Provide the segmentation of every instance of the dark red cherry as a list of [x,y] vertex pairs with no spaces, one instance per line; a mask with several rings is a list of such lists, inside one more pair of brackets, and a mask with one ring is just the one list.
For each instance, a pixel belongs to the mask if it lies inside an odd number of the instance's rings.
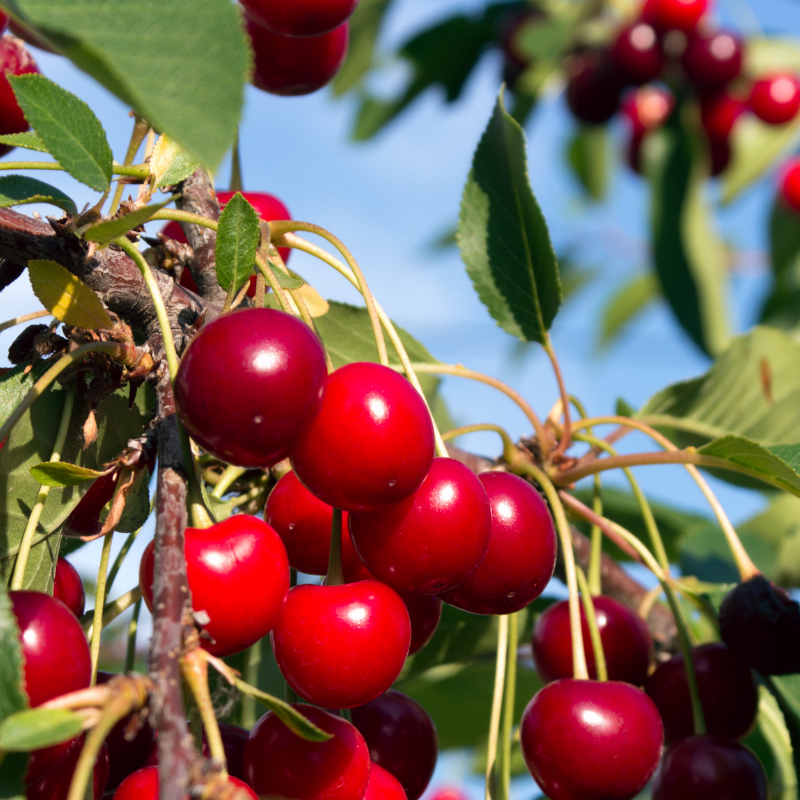
[[623,28],[619,33],[611,49],[611,57],[614,67],[624,81],[632,85],[639,86],[656,79],[661,73],[664,63],[664,56],[659,39],[653,27],[645,22],[639,21]]
[[746,108],[745,103],[737,97],[724,90],[716,93],[702,95],[700,103],[701,122],[705,131],[711,139],[727,139],[733,130],[734,125]]
[[[26,787],[25,794],[27,800],[66,800],[74,772],[81,753],[83,737],[77,745],[71,748],[67,756],[56,765],[54,769],[42,778]],[[106,788],[109,774],[109,755],[108,748],[104,743],[100,749],[93,770],[93,798],[101,798]]]
[[485,489],[479,479],[464,465],[450,458],[435,458],[421,487],[407,500],[385,508],[350,514],[350,532],[357,552],[366,566],[378,579],[401,591],[434,594],[454,588],[474,572],[487,552],[491,530],[491,513]]
[[65,604],[77,618],[84,613],[85,605],[85,590],[80,575],[74,566],[64,558],[58,558],[56,565],[53,596]]
[[362,797],[367,787],[370,770],[369,752],[362,736],[350,722],[312,706],[296,704],[295,708],[321,729],[335,735],[332,739],[319,743],[305,741],[292,732],[271,712],[260,718],[251,731],[245,749],[243,762],[247,781],[259,795],[271,795],[299,800],[351,800]]
[[93,537],[98,535],[102,528],[100,514],[113,497],[119,476],[119,471],[115,470],[107,474],[98,477],[89,488],[68,517],[63,530],[64,535],[70,537]]
[[0,12],[0,33],[3,33],[6,29],[8,25],[9,21],[9,17],[7,13]]
[[[637,686],[643,684],[647,676],[653,645],[649,631],[639,616],[632,610],[609,597],[593,597],[595,612],[610,680],[627,682]],[[549,606],[537,620],[533,634],[533,652],[537,670],[544,681],[548,682],[573,676],[572,653],[568,601],[562,601]],[[581,606],[582,633],[590,677],[596,677],[594,653],[584,611]]]
[[271,635],[272,645],[278,666],[287,681],[297,694],[316,705],[331,708],[348,708],[368,702],[387,690],[398,676],[407,655],[411,638],[409,615],[401,598],[389,587],[377,581],[363,581],[341,586],[300,585],[291,590],[284,611]]
[[[159,785],[158,766],[149,766],[138,770],[129,775],[121,784],[113,796],[112,800],[159,800]],[[231,784],[253,800],[258,800],[258,797],[247,783],[231,775],[228,780]]]
[[678,30],[688,33],[693,32],[708,9],[709,0],[646,0],[642,9],[642,19],[659,31]]
[[61,602],[46,594],[33,591],[10,591],[9,595],[20,632],[21,652],[25,663],[24,670],[25,688],[32,708],[55,697],[89,687],[91,678],[91,662],[89,649],[83,629],[74,614]]
[[272,31],[245,15],[247,31],[253,48],[255,60],[252,82],[257,88],[271,94],[286,96],[306,95],[317,91],[330,82],[339,70],[347,52],[349,37],[349,24],[345,23],[326,34],[307,38],[288,37]]
[[[21,40],[7,34],[0,39],[0,135],[20,133],[29,130],[29,125],[17,101],[8,79],[9,75],[39,74],[38,66]],[[13,147],[6,145],[0,145],[0,156],[4,155],[11,151]]]
[[589,124],[603,124],[609,121],[619,109],[621,93],[623,86],[620,78],[611,63],[607,52],[595,50],[587,50],[572,57],[567,67],[567,81],[566,98],[568,106],[574,117],[580,121]]
[[716,736],[693,736],[679,740],[667,750],[654,777],[652,792],[653,800],[754,800],[767,800],[769,792],[765,771],[759,760],[748,748],[733,740]]
[[535,695],[523,713],[520,730],[522,752],[529,770],[545,794],[552,800],[630,800],[644,787],[658,765],[663,739],[662,725],[656,707],[644,692],[626,683],[562,679],[546,686]]
[[25,778],[26,785],[38,782],[69,756],[74,748],[79,748],[84,740],[81,736],[46,748],[35,750],[30,753]]
[[456,587],[443,595],[442,599],[459,609],[478,614],[508,614],[522,609],[539,596],[553,575],[556,559],[556,536],[553,521],[546,503],[532,486],[520,477],[509,473],[487,472],[479,476],[487,495],[491,512],[491,532],[488,550],[477,569]]
[[741,71],[743,56],[743,42],[737,35],[724,31],[717,31],[709,35],[696,34],[690,37],[682,57],[683,68],[689,80],[700,89],[704,91],[720,89],[738,77]]
[[749,100],[749,107],[754,114],[767,124],[776,125],[787,123],[794,119],[800,109],[800,81],[794,74],[784,73],[776,73],[764,77],[754,83]]
[[321,403],[327,374],[324,352],[318,337],[303,321],[281,311],[251,308],[226,313],[202,327],[183,355],[175,384],[175,395],[177,410],[188,431],[198,444],[220,459],[239,466],[264,467],[274,464],[286,457],[312,423]]
[[390,773],[382,768],[374,762],[371,766],[369,780],[366,792],[362,800],[407,800],[406,794],[398,780]]
[[315,495],[332,506],[350,511],[365,510],[398,502],[410,496],[419,487],[429,470],[434,454],[433,426],[425,402],[408,381],[392,369],[375,363],[359,362],[340,367],[329,376],[321,408],[312,425],[295,446],[291,456],[293,466],[298,478]]
[[628,93],[622,105],[621,110],[630,123],[632,131],[636,134],[644,134],[660,127],[666,122],[674,107],[674,99],[670,91],[657,87],[644,87]]
[[709,141],[709,150],[711,165],[710,171],[712,178],[723,173],[729,164],[732,155],[730,138],[711,138]]
[[352,709],[351,713],[353,722],[363,736],[368,746],[371,759],[398,779],[410,800],[418,800],[428,786],[436,764],[438,753],[438,738],[434,722],[423,707],[410,697],[395,690],[390,690],[369,703]]
[[330,32],[344,23],[351,15],[358,4],[358,0],[245,0],[242,4],[249,16],[273,32],[290,37],[316,37]]
[[783,588],[771,583],[761,574],[738,585],[725,598],[720,608],[719,619],[722,638],[731,650],[745,663],[766,675],[780,675],[800,672],[800,607]]
[[781,184],[781,195],[786,205],[795,211],[800,211],[800,159],[793,157],[784,167],[782,171]]
[[[752,728],[758,709],[758,688],[750,669],[722,643],[709,643],[692,648],[692,660],[694,664],[708,733],[731,738],[741,738]],[[647,681],[644,688],[658,708],[664,724],[666,740],[672,742],[694,733],[690,696],[682,654],[677,654],[657,668]]]

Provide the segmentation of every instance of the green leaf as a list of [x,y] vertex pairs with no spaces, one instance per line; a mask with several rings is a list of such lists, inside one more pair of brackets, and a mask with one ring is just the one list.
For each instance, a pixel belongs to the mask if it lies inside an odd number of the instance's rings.
[[77,216],[77,209],[74,201],[58,189],[44,182],[37,179],[16,175],[5,175],[0,178],[0,207],[4,208],[19,205],[34,203],[47,203],[57,206],[72,216]]
[[795,212],[787,208],[780,198],[773,205],[770,221],[770,257],[773,276],[773,286],[772,291],[765,301],[761,314],[761,322],[786,330],[796,329],[800,323],[800,226]]
[[177,184],[194,173],[199,166],[199,162],[194,158],[176,142],[166,135],[162,135],[156,144],[151,155],[150,166],[155,188],[160,188]]
[[153,216],[156,212],[172,202],[175,198],[171,197],[161,202],[151,204],[114,218],[93,225],[84,232],[83,236],[86,240],[95,242],[103,246],[107,245],[116,239],[143,224]]
[[598,202],[604,198],[608,185],[608,140],[607,127],[595,125],[593,126],[580,126],[568,145],[567,156],[575,176],[591,200]]
[[36,296],[47,310],[55,317],[66,324],[89,329],[113,329],[113,323],[96,293],[78,278],[56,262],[45,260],[32,260],[27,263],[31,285]]
[[660,297],[660,287],[657,278],[651,273],[634,276],[615,291],[606,302],[601,312],[601,320],[600,343],[601,347],[608,347],[623,331],[629,324]]
[[6,145],[28,149],[40,152],[49,152],[45,144],[35,131],[27,131],[22,133],[0,135],[0,143]]
[[284,701],[280,699],[241,682],[237,682],[237,689],[251,695],[268,708],[293,732],[307,741],[318,742],[326,741],[332,738],[333,734],[325,732],[309,720],[293,707]]
[[226,292],[237,291],[248,279],[252,273],[260,234],[258,213],[239,191],[226,204],[220,216],[216,240],[216,271],[218,283]]
[[58,50],[152,124],[154,128],[170,136],[209,169],[215,170],[236,136],[252,56],[237,6],[226,0],[193,0],[189,8],[184,0],[44,0],[11,0],[6,4],[29,25],[42,33]]
[[274,270],[276,278],[281,287],[288,290],[301,288],[306,283],[301,279],[287,274],[275,266]]
[[[800,500],[790,494],[780,493],[772,497],[766,509],[736,527],[744,545],[760,570],[770,579],[784,586],[800,586]],[[768,552],[771,556],[770,560],[765,559]]]
[[763,737],[770,751],[774,765],[770,779],[769,796],[786,800],[797,800],[798,794],[797,758],[792,745],[791,736],[777,700],[763,684],[759,689],[758,731]]
[[74,738],[82,732],[82,718],[73,711],[66,709],[56,709],[36,708],[21,710],[5,718],[0,725],[0,750],[11,752],[25,752],[62,743]]
[[462,198],[458,237],[462,258],[480,298],[500,327],[523,340],[544,343],[561,301],[561,288],[557,264],[546,223],[529,183],[524,131],[504,110],[502,93],[498,98],[494,113],[476,151]]
[[27,120],[35,130],[51,154],[72,177],[99,192],[109,191],[112,176],[113,156],[101,123],[86,103],[42,75],[31,74],[9,77],[12,87]]
[[123,511],[115,531],[121,533],[129,533],[137,530],[142,527],[150,515],[149,472],[145,469],[140,471],[135,480],[135,485],[126,498]]
[[40,483],[52,487],[59,487],[74,486],[97,478],[105,474],[103,471],[94,470],[64,462],[42,462],[30,468],[31,475]]
[[652,205],[651,220],[654,263],[663,292],[678,322],[704,352],[714,355],[722,351],[729,341],[728,312],[726,302],[728,253],[713,229],[704,189],[708,169],[699,155],[695,144],[681,127],[671,125],[661,133],[665,146],[659,159],[654,159],[652,174]]
[[772,676],[763,679],[774,696],[784,716],[784,720],[789,733],[793,752],[793,757],[796,774],[800,774],[800,673],[783,676]]
[[786,38],[775,36],[748,36],[747,43],[746,73],[748,77],[755,78],[760,77],[766,73],[778,71],[788,71],[795,72],[800,71],[800,45],[796,39]]

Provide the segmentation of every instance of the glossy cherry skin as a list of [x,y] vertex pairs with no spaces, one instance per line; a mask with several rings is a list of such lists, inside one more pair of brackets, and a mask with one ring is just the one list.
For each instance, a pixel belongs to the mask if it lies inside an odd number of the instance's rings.
[[[26,49],[22,41],[14,36],[7,35],[0,38],[0,135],[20,133],[29,130],[29,125],[17,101],[8,79],[9,75],[39,74],[39,69],[30,53]],[[13,147],[6,145],[0,145],[0,156],[4,155],[11,151]]]
[[488,550],[491,532],[491,512],[483,484],[467,467],[450,458],[435,458],[427,476],[415,494],[403,502],[375,511],[351,514],[349,523],[353,543],[361,559],[376,578],[400,591],[419,593],[437,594],[457,586],[476,570]]
[[657,709],[645,693],[627,683],[586,681],[563,679],[546,686],[535,695],[523,713],[520,730],[522,752],[527,766],[540,788],[552,800],[630,800],[644,787],[658,765],[663,739],[663,730]]
[[[158,800],[160,785],[157,766],[149,766],[138,770],[129,775],[120,785],[113,796],[112,800]],[[244,781],[230,775],[228,779],[231,784],[254,800],[258,800],[258,796],[253,791]]]
[[359,0],[245,0],[242,4],[250,17],[273,32],[291,37],[314,37],[329,33],[347,21],[357,6]]
[[292,732],[271,712],[259,719],[251,731],[245,750],[243,760],[246,780],[259,795],[272,795],[300,800],[349,800],[362,797],[367,787],[370,770],[369,752],[362,736],[350,722],[315,707],[296,703],[295,708],[321,729],[335,735],[332,739],[319,743],[305,741]]
[[611,49],[611,57],[614,67],[623,80],[631,85],[640,86],[656,79],[661,73],[664,63],[664,56],[659,39],[654,28],[641,20],[623,28],[619,33]]
[[782,171],[780,192],[783,200],[787,206],[795,211],[800,211],[800,159],[794,158],[787,163]]
[[659,31],[678,30],[688,33],[694,32],[698,23],[707,11],[709,4],[709,0],[646,0],[642,10],[642,19]]
[[[734,739],[746,735],[754,723],[758,709],[758,689],[751,670],[722,643],[709,643],[692,648],[692,660],[694,664],[708,733]],[[648,679],[644,688],[659,710],[664,724],[666,740],[672,742],[694,733],[690,696],[682,654],[678,654],[659,666]]]
[[767,124],[776,125],[787,123],[794,119],[800,109],[800,81],[795,75],[786,73],[777,73],[772,75],[766,76],[755,82],[751,90],[749,101],[749,107],[754,114]]
[[[652,639],[646,625],[635,612],[609,597],[601,596],[594,598],[595,612],[610,680],[627,682],[637,686],[642,685],[646,679],[653,649]],[[549,606],[537,620],[533,633],[533,649],[536,666],[543,681],[548,682],[564,678],[571,678],[573,674],[568,601],[562,601]],[[589,672],[592,678],[596,677],[594,653],[584,612],[581,606],[582,634]]]
[[89,649],[83,629],[74,614],[61,602],[46,594],[33,591],[10,591],[9,596],[20,632],[21,652],[25,662],[24,669],[25,688],[32,708],[60,695],[88,687],[91,679],[91,662]]
[[439,789],[430,796],[429,800],[470,800],[468,795],[459,788],[450,786],[446,786]]
[[35,750],[30,753],[25,778],[26,785],[38,782],[51,772],[71,754],[73,749],[80,747],[83,740],[82,736],[48,747]]
[[220,459],[239,466],[253,467],[271,466],[287,456],[312,423],[321,403],[327,375],[324,351],[316,334],[301,320],[278,310],[249,308],[228,313],[203,326],[182,357],[175,384],[176,408],[188,431],[201,447]]
[[399,502],[415,492],[430,469],[434,454],[433,426],[425,402],[408,381],[389,367],[367,362],[357,362],[339,368],[329,376],[320,410],[309,430],[303,435],[292,451],[291,460],[297,477],[317,497],[334,507],[350,511],[366,510]]
[[371,759],[398,779],[410,800],[418,800],[428,786],[436,764],[438,753],[438,739],[434,722],[424,708],[411,698],[395,690],[390,690],[369,703],[352,709],[351,713],[353,723],[363,736],[369,749]]
[[767,778],[763,767],[758,759],[748,748],[733,740],[716,736],[694,736],[679,740],[667,750],[655,775],[652,790],[653,800],[754,800],[767,800],[768,794]]
[[746,104],[740,99],[726,91],[703,95],[700,100],[701,120],[704,129],[711,139],[727,139],[731,133],[737,120],[746,109]]
[[390,773],[378,765],[374,763],[371,765],[369,781],[366,792],[362,800],[407,800],[406,794],[398,780]]
[[291,590],[284,611],[271,635],[273,651],[282,674],[297,694],[316,705],[331,708],[348,708],[368,702],[387,690],[397,677],[407,656],[411,638],[411,626],[406,606],[396,592],[378,581],[363,581],[341,586],[300,585]]
[[328,33],[318,36],[306,38],[288,37],[272,31],[245,15],[247,31],[250,37],[255,59],[252,81],[257,88],[268,93],[283,96],[293,96],[306,95],[317,91],[330,82],[339,70],[347,52],[349,37],[349,26],[346,22]]
[[487,495],[491,512],[491,531],[488,549],[478,568],[455,588],[445,593],[441,598],[455,607],[475,614],[509,614],[522,609],[539,596],[553,575],[556,561],[556,536],[553,521],[546,503],[532,486],[520,477],[509,473],[487,472],[479,476]]
[[68,517],[63,530],[64,535],[71,537],[93,537],[100,533],[102,526],[100,514],[113,497],[119,476],[119,471],[115,470],[107,474],[98,477],[89,488]]
[[574,117],[580,121],[589,124],[603,124],[609,121],[619,109],[621,92],[623,87],[622,81],[611,63],[607,53],[595,50],[588,50],[573,57],[568,65],[566,97],[568,106]]
[[696,34],[690,37],[682,57],[682,65],[688,79],[703,92],[720,89],[738,77],[741,71],[743,58],[743,43],[739,37],[726,31],[717,31],[709,35]]
[[64,558],[58,558],[56,564],[53,597],[65,604],[76,617],[82,616],[85,609],[85,590],[80,575],[74,566]]
[[[274,626],[283,611],[289,589],[289,567],[284,546],[276,532],[260,519],[249,515],[238,514],[206,529],[186,528],[185,547],[188,582],[195,611],[205,611],[211,620],[203,627],[212,640],[202,642],[204,648],[216,656],[230,655],[245,649],[266,635]],[[154,542],[150,542],[143,555],[140,568],[140,584],[146,604],[152,609],[152,588],[154,569]]]
[[[44,777],[26,787],[25,794],[27,800],[66,800],[73,775],[83,746],[74,746],[69,751],[68,755],[61,761]],[[93,798],[101,798],[106,789],[109,775],[109,753],[107,745],[103,744],[100,749],[93,770]]]

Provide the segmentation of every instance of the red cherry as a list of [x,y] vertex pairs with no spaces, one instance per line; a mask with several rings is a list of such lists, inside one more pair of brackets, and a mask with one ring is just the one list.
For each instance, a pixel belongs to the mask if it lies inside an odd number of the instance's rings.
[[664,64],[664,57],[656,31],[646,22],[639,21],[623,28],[619,33],[611,49],[611,58],[615,69],[626,82],[637,87],[656,79],[660,74]]
[[271,31],[245,15],[247,31],[250,37],[255,57],[253,84],[259,89],[268,93],[285,96],[293,96],[310,94],[320,89],[332,80],[340,68],[346,54],[349,40],[349,24],[345,23],[326,34],[308,38],[289,37]]
[[694,31],[698,23],[708,9],[709,0],[646,0],[642,10],[642,19],[660,31],[679,30],[688,33]]
[[743,56],[743,43],[739,37],[729,32],[717,31],[710,35],[697,34],[690,37],[682,57],[683,68],[689,80],[700,89],[705,91],[719,89],[737,78],[741,71]]
[[[692,660],[694,664],[708,733],[730,738],[741,738],[752,728],[758,709],[758,688],[750,668],[741,661],[722,643],[708,643],[692,649]],[[644,688],[656,705],[662,717],[667,741],[675,741],[693,734],[693,723],[690,697],[683,657],[677,654],[657,668],[647,681]]]
[[768,124],[777,125],[786,123],[794,119],[800,109],[800,81],[795,75],[786,73],[776,73],[762,78],[755,83],[752,88],[749,101],[749,107],[761,120]]
[[291,731],[271,712],[260,718],[251,731],[245,749],[243,762],[247,781],[259,795],[271,795],[296,798],[294,800],[351,800],[362,797],[367,787],[370,770],[369,752],[363,738],[353,725],[343,719],[311,706],[296,703],[295,708],[321,729],[335,735],[332,739],[319,743],[305,741]]
[[454,588],[474,572],[487,552],[491,531],[491,512],[483,484],[467,467],[450,458],[436,458],[420,488],[407,500],[385,508],[350,515],[350,532],[357,552],[369,570],[380,580],[401,591],[434,594]]
[[62,601],[77,618],[84,613],[85,605],[85,590],[80,575],[72,564],[63,558],[58,558],[55,572],[53,598]]
[[710,138],[709,142],[711,166],[711,176],[714,177],[723,173],[729,164],[732,154],[730,140],[729,138]]
[[[0,135],[14,134],[28,131],[30,127],[17,101],[8,79],[8,75],[39,74],[38,66],[20,39],[7,35],[0,38],[0,87]],[[0,156],[5,155],[14,148],[8,145],[0,145]]]
[[567,104],[574,117],[580,121],[589,124],[605,124],[615,115],[619,108],[622,85],[620,78],[612,66],[607,53],[595,50],[588,50],[573,57],[568,66],[567,74],[568,80],[566,92]]
[[98,477],[89,488],[68,517],[63,530],[64,535],[70,537],[93,537],[100,533],[102,526],[100,518],[101,513],[113,496],[119,476],[119,471],[115,470],[107,474]]
[[243,0],[242,4],[250,17],[273,32],[290,37],[316,37],[330,32],[344,23],[351,15],[358,4],[358,0]]
[[329,376],[320,410],[312,425],[295,446],[291,456],[293,467],[300,481],[318,497],[332,506],[350,511],[359,511],[399,502],[415,492],[430,469],[434,453],[433,426],[425,402],[407,380],[392,369],[373,363],[359,362],[340,367]]
[[716,736],[694,736],[680,740],[666,751],[654,778],[652,793],[653,800],[707,800],[713,798],[728,800],[767,800],[768,794],[767,778],[762,764],[750,750],[736,741]]
[[623,102],[621,110],[630,123],[632,131],[636,134],[644,134],[660,127],[666,122],[674,107],[674,99],[670,91],[657,87],[643,87],[628,94]]
[[176,408],[188,431],[200,446],[219,458],[239,466],[254,467],[271,466],[286,457],[311,424],[321,402],[327,374],[324,352],[318,337],[305,323],[282,311],[250,308],[226,313],[202,327],[183,355],[175,384]]
[[783,168],[781,182],[781,195],[785,203],[792,209],[796,211],[800,211],[800,158],[793,158]]
[[731,133],[735,123],[746,107],[745,103],[740,99],[726,91],[703,95],[700,102],[701,116],[701,122],[706,132],[711,139],[727,139]]
[[657,709],[644,692],[626,683],[562,679],[546,686],[535,695],[523,713],[520,730],[521,745],[525,762],[537,783],[551,800],[630,800],[644,787],[657,766],[663,741],[663,730]]
[[479,476],[487,495],[491,511],[491,531],[488,551],[477,569],[454,589],[444,594],[442,599],[456,607],[475,614],[508,614],[522,609],[539,596],[553,575],[556,559],[556,536],[553,521],[546,503],[532,486],[520,477],[508,473],[488,472]]
[[369,749],[371,759],[398,779],[410,800],[418,800],[428,786],[436,764],[438,753],[438,739],[436,729],[432,719],[421,705],[411,698],[395,690],[390,690],[374,700],[351,710],[353,723],[363,736]]
[[446,786],[437,790],[430,796],[429,800],[469,800],[469,796],[457,787]]
[[[637,686],[643,684],[647,676],[653,645],[649,631],[641,618],[630,609],[609,597],[601,596],[593,598],[595,612],[610,680],[627,682]],[[533,634],[533,649],[537,670],[545,682],[571,677],[573,673],[568,602],[562,601],[549,606],[537,620]],[[596,677],[595,659],[584,611],[581,606],[582,633],[590,677]]]
[[378,765],[374,763],[371,766],[369,780],[366,792],[362,800],[407,800],[406,794],[398,780],[390,773],[385,770]]
[[74,748],[80,748],[84,737],[79,737],[45,748],[31,751],[25,776],[26,785],[38,782],[51,772],[71,754]]
[[[159,800],[159,783],[158,766],[149,766],[138,770],[129,775],[121,784],[113,796],[112,800]],[[253,800],[258,800],[258,796],[253,791],[245,782],[233,776],[229,776],[227,781]]]
[[21,653],[24,659],[24,672],[25,688],[32,708],[61,695],[89,687],[91,678],[91,660],[88,646],[84,632],[76,617],[63,603],[44,593],[32,591],[10,591],[9,595],[20,632]]
[[[66,757],[61,761],[44,777],[26,787],[25,794],[27,800],[66,800],[74,772],[82,750],[83,736],[77,740],[80,746],[76,745],[70,749]],[[101,798],[106,788],[109,774],[109,753],[107,745],[103,744],[100,749],[93,770],[93,797]]]

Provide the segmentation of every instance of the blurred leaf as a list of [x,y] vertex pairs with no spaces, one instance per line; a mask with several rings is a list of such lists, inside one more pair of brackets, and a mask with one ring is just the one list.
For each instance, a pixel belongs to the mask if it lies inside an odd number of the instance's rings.
[[274,269],[275,277],[282,288],[289,290],[298,289],[307,285],[304,280],[288,275],[279,269]]
[[608,185],[608,135],[606,126],[595,125],[591,126],[581,125],[578,129],[569,143],[567,153],[569,163],[572,167],[573,173],[591,200],[598,202],[604,198]]
[[790,737],[796,774],[800,774],[800,673],[792,675],[778,676],[772,676],[764,678],[766,684],[776,699],[784,718]]
[[177,184],[194,173],[200,163],[185,150],[175,141],[163,133],[157,141],[150,158],[150,168],[155,188],[160,188]]
[[271,711],[293,732],[307,741],[318,742],[326,741],[332,738],[333,734],[327,733],[308,720],[301,712],[282,700],[251,686],[243,685],[237,682],[237,688],[253,696]]
[[[792,495],[781,493],[771,497],[768,507],[763,511],[738,526],[737,530],[748,552],[754,559],[757,565],[767,577],[783,586],[792,587],[800,586],[800,500]],[[773,551],[772,563],[759,563],[758,548],[772,547]],[[756,539],[763,544],[756,545]]]
[[218,283],[226,292],[232,290],[236,293],[252,273],[260,234],[258,213],[239,191],[226,204],[220,217],[216,241],[216,270]]
[[781,200],[777,199],[773,205],[770,221],[770,257],[773,276],[773,286],[770,294],[765,301],[761,314],[761,322],[785,330],[795,329],[800,323],[800,225],[797,213],[787,208]]
[[651,272],[634,276],[615,291],[606,302],[601,312],[601,320],[600,343],[601,347],[608,347],[615,339],[619,337],[629,324],[655,301],[660,297],[660,287],[657,279]]
[[171,197],[161,202],[148,205],[91,226],[84,232],[83,236],[86,240],[96,242],[102,246],[106,246],[115,240],[147,222],[156,212],[172,202],[175,198]]
[[728,253],[714,230],[704,192],[707,169],[686,132],[679,126],[672,125],[663,131],[662,137],[665,147],[661,158],[655,159],[652,171],[652,229],[654,262],[664,295],[680,325],[704,352],[713,355],[722,351],[729,341],[728,310],[726,305]]
[[35,131],[27,131],[22,133],[0,135],[0,143],[14,147],[19,147],[40,152],[48,152],[47,147]]
[[[525,54],[534,62],[542,61],[557,62],[561,61],[564,52],[574,31],[574,26],[577,16],[574,11],[566,6],[562,6],[557,16],[547,17],[543,14],[539,17],[531,17],[520,27],[514,39],[514,46]],[[527,5],[527,10],[532,7]]]
[[19,205],[34,203],[47,203],[57,206],[72,216],[77,216],[77,209],[73,200],[58,189],[40,180],[18,175],[5,175],[0,178],[0,207],[4,208]]
[[759,708],[757,720],[758,731],[763,737],[770,751],[774,764],[770,778],[769,796],[783,800],[798,800],[798,784],[797,767],[800,763],[792,745],[791,737],[782,712],[775,698],[765,686],[761,685],[759,689]]
[[776,36],[747,36],[747,42],[746,73],[748,77],[757,78],[766,73],[777,71],[785,71],[796,72],[800,71],[800,43],[795,39],[783,38]]
[[78,327],[92,329],[113,329],[113,323],[96,293],[88,286],[62,266],[53,261],[43,260],[32,260],[27,263],[31,285],[36,296],[45,308],[55,317],[66,324]]
[[103,471],[94,470],[64,462],[42,462],[31,467],[30,471],[33,477],[41,484],[53,487],[62,487],[78,485],[87,481],[93,480],[103,475]]
[[62,743],[74,738],[82,731],[82,718],[73,711],[68,709],[35,708],[20,710],[5,718],[0,725],[0,749],[9,752],[25,752]]
[[[236,136],[251,57],[238,8],[227,0],[193,0],[189,9],[183,0],[48,0],[6,0],[7,7],[77,65],[162,132],[169,135],[208,168],[215,169]],[[43,133],[34,122],[37,133]]]
[[458,237],[459,247],[469,275],[480,298],[500,327],[520,339],[543,343],[561,302],[562,295],[557,262],[546,223],[529,183],[524,131],[504,110],[502,93],[498,99],[493,115],[476,151],[462,198]]
[[43,75],[29,74],[9,78],[18,102],[29,122],[52,155],[72,177],[99,192],[109,191],[112,176],[113,156],[101,123],[87,104]]

